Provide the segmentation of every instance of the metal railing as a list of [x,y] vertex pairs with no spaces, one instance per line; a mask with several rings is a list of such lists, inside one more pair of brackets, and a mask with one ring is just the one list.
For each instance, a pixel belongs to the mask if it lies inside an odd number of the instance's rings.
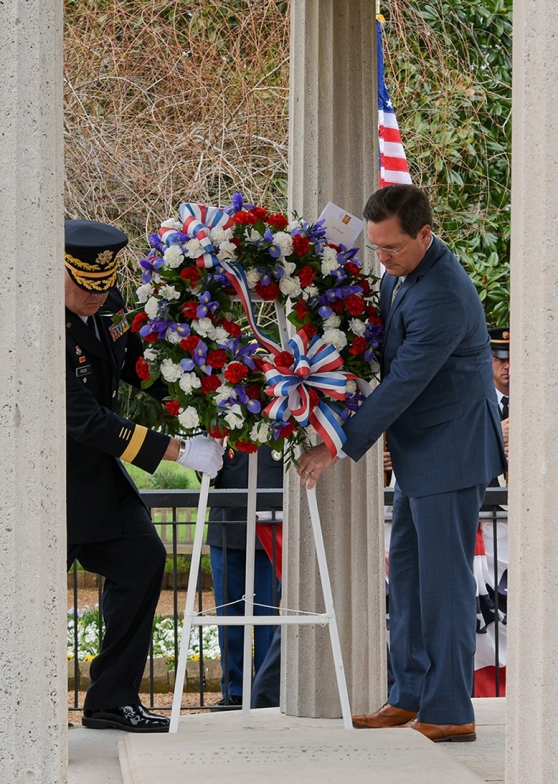
[[[190,552],[199,494],[199,490],[142,490],[141,496],[150,510],[167,548],[171,565],[171,587],[173,599],[173,653],[174,663],[178,661],[181,621],[184,605],[179,603],[179,557]],[[492,520],[494,529],[494,572],[493,585],[498,587],[498,535],[497,526],[508,514],[501,509],[507,504],[507,488],[487,488],[484,508],[489,510],[480,513],[483,520]],[[187,681],[194,682],[200,701],[194,705],[183,705],[183,710],[197,710],[208,707],[206,702],[207,682],[207,662],[203,654],[203,628],[198,626],[200,656],[199,662],[188,662]],[[247,504],[247,490],[224,490],[210,489],[208,507],[244,508]],[[80,684],[84,679],[82,667],[80,672],[77,623],[75,623],[73,660],[69,662],[69,672],[73,672],[73,697],[71,710],[79,711],[84,709],[79,700]],[[257,509],[282,508],[282,489],[258,489]],[[499,596],[496,588],[494,596],[496,622],[495,629],[495,671],[496,697],[501,695],[499,656],[500,627],[499,616]],[[148,684],[145,692],[149,698],[149,707],[154,707],[154,695],[156,691],[156,664],[152,643],[147,665]],[[77,620],[79,604],[78,571],[74,563],[73,572],[73,615]],[[99,647],[102,639],[102,602],[103,580],[98,575],[98,591],[99,619],[97,632]],[[200,568],[197,589],[197,608],[200,613],[203,609],[203,574]],[[387,520],[393,503],[393,488],[384,488],[384,499]],[[218,520],[219,524],[238,524],[238,521]],[[170,707],[157,707],[157,711],[170,710]],[[197,673],[192,672],[194,663]],[[277,566],[273,563],[273,574]],[[165,510],[161,516],[158,510]],[[169,682],[172,687],[172,677]]]

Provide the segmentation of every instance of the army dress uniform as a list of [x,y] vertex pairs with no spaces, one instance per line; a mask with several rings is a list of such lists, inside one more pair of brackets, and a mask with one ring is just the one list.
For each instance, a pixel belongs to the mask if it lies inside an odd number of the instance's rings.
[[[127,323],[114,316],[125,312],[124,300],[114,285],[116,281],[115,245],[110,246],[112,253],[102,256],[98,248],[84,249],[83,228],[103,226],[87,221],[66,221],[66,268],[73,281],[83,290],[108,291],[108,297],[95,315],[86,320],[66,308],[67,510],[68,569],[76,558],[85,569],[104,576],[103,611],[107,627],[101,651],[91,664],[91,684],[85,700],[85,714],[139,703],[139,689],[149,648],[153,619],[161,588],[166,552],[135,486],[120,461],[125,460],[149,472],[156,470],[169,444],[169,437],[135,424],[117,413],[119,380],[141,387],[135,364],[142,355],[141,338],[129,330]],[[157,395],[162,398],[167,389],[161,384]],[[120,248],[128,241],[122,233],[112,229],[124,238]],[[148,731],[167,731],[162,727]]]

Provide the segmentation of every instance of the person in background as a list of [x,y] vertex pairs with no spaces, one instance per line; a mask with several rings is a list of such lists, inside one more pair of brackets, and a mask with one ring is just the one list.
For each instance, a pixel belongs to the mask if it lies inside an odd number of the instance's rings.
[[[170,460],[215,476],[222,462],[222,447],[212,439],[200,435],[188,440],[173,438],[130,421],[117,413],[119,380],[141,387],[137,368],[144,362],[140,336],[129,329],[124,301],[117,287],[117,254],[127,243],[127,236],[114,227],[94,221],[69,219],[65,224],[65,306],[67,453],[67,568],[77,559],[85,569],[105,577],[102,607],[106,627],[100,652],[90,665],[91,684],[86,694],[82,724],[93,729],[113,728],[133,732],[168,732],[169,718],[148,712],[140,702],[139,689],[148,653],[153,619],[161,588],[167,552],[152,523],[150,515],[121,461],[127,461],[153,474],[162,460]],[[149,390],[161,400],[168,392],[162,384]]]
[[391,663],[395,680],[389,692],[389,701],[375,712],[352,717],[355,728],[409,727],[435,742],[476,740],[472,701],[472,669],[476,632],[476,586],[472,568],[480,509],[489,479],[507,469],[492,377],[490,345],[483,309],[475,287],[454,254],[432,233],[432,211],[425,193],[413,185],[392,185],[373,193],[364,208],[368,240],[386,271],[380,287],[380,313],[385,325],[380,383],[343,427],[347,439],[340,453],[332,457],[323,443],[300,456],[298,470],[303,485],[312,489],[324,471],[346,454],[357,462],[386,431],[396,481],[389,563]]
[[[211,509],[206,543],[210,544],[210,555],[217,614],[243,616],[245,604],[243,598],[245,594],[247,514],[247,508],[219,508]],[[221,683],[223,699],[213,709],[240,708],[242,704],[244,626],[219,626],[219,643],[221,651],[222,678]],[[279,606],[280,586],[273,569],[273,564],[261,543],[256,538],[254,593],[254,614],[259,615],[270,615]],[[248,485],[248,467],[249,455],[243,452],[226,449],[223,465],[214,486],[220,489],[246,489]],[[258,449],[258,463],[257,488],[283,488],[283,463],[280,455],[264,445]],[[274,626],[254,626],[254,674],[258,673],[272,642]],[[270,514],[259,513],[258,518],[275,516],[282,521],[282,509],[266,505],[265,495],[258,502],[258,508]],[[280,558],[280,547],[276,547],[277,557]]]

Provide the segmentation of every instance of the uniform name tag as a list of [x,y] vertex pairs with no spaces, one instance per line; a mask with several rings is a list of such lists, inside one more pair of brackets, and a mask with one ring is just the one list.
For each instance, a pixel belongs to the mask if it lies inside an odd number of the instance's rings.
[[85,366],[77,367],[75,372],[77,377],[80,378],[87,375],[90,375],[92,371],[90,365],[83,365]]
[[130,325],[127,320],[124,309],[113,316],[113,324],[109,327],[109,331],[113,341],[115,341],[121,337],[130,327]]

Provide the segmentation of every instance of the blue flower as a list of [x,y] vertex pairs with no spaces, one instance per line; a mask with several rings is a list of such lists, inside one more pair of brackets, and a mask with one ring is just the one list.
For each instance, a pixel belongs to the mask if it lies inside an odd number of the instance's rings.
[[211,301],[211,294],[209,291],[205,291],[205,292],[197,297],[200,303],[196,311],[196,315],[198,319],[204,318],[209,312],[214,313],[219,307],[218,301]]
[[161,268],[164,263],[164,259],[156,254],[154,250],[148,254],[147,258],[143,259],[139,262],[140,266],[143,270],[142,275],[142,282],[147,283],[151,282],[153,276],[153,272]]

